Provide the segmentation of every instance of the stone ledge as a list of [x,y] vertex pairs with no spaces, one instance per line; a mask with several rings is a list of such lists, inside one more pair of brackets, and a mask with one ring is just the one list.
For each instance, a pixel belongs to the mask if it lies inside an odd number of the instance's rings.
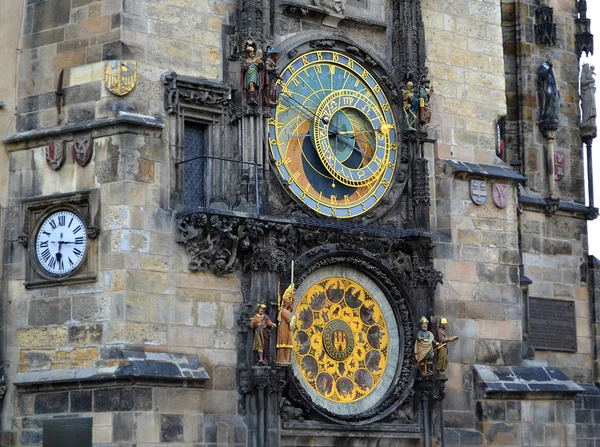
[[[591,207],[580,203],[561,200],[559,198],[559,205],[557,210],[579,214],[590,220],[594,220],[598,213],[598,208]],[[544,211],[549,207],[548,199],[543,197],[531,196],[521,194],[520,198],[521,202],[527,209],[534,209]]]
[[532,394],[543,395],[546,400],[561,399],[574,399],[578,393],[582,393],[584,389],[571,380],[557,368],[553,367],[534,366],[524,367],[473,365],[473,369],[476,374],[476,380],[478,387],[478,393],[484,397],[500,397],[505,396],[510,399],[529,398]]
[[165,127],[162,117],[142,115],[124,112],[120,112],[117,116],[86,121],[70,124],[63,126],[44,129],[37,129],[8,136],[3,142],[7,145],[9,152],[18,149],[12,148],[9,147],[18,143],[24,143],[29,141],[53,137],[59,135],[95,130],[112,126],[125,125],[130,125],[162,129]]
[[455,174],[470,175],[479,176],[487,178],[503,179],[517,181],[526,181],[527,178],[519,174],[503,162],[495,165],[487,165],[456,160],[446,159],[439,159],[453,170]]
[[346,427],[335,424],[313,421],[289,421],[282,423],[282,446],[293,445],[306,445],[303,443],[299,444],[295,443],[286,443],[284,439],[304,440],[317,438],[322,442],[318,445],[346,445],[341,443],[343,438],[351,439],[355,439],[359,438],[372,441],[376,439],[421,439],[421,430],[419,424],[372,424],[364,426],[358,425],[353,425]]
[[71,387],[96,386],[100,383],[106,383],[113,384],[114,382],[133,381],[141,383],[150,382],[156,386],[182,386],[200,388],[211,378],[195,356],[178,354],[144,352],[123,350],[123,358],[115,361],[115,365],[109,366],[81,369],[66,369],[43,371],[22,372],[17,374],[14,384],[20,392],[36,392],[46,388],[59,388],[67,389]]

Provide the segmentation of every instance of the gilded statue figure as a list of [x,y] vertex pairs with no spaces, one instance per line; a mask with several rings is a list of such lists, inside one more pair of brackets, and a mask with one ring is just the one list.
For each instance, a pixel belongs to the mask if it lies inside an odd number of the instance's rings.
[[245,91],[246,102],[249,104],[254,105],[258,104],[260,86],[259,75],[264,65],[264,64],[260,56],[256,54],[254,45],[248,44],[246,47],[247,58],[241,62],[241,68],[243,79],[243,84]]
[[270,336],[270,330],[278,326],[270,320],[269,316],[265,313],[266,309],[266,305],[262,304],[258,304],[257,308],[257,312],[252,319],[250,323],[250,328],[254,330],[253,350],[255,353],[255,359],[258,364],[268,364],[268,356]]
[[429,322],[427,318],[423,316],[419,322],[420,328],[417,332],[415,346],[415,355],[419,369],[422,374],[428,374],[432,372],[432,366],[434,355],[434,346],[437,344],[432,333],[428,329],[428,324]]
[[596,89],[594,75],[595,77],[595,67],[588,64],[583,64],[582,68],[580,81],[581,95],[580,94],[581,102],[581,109],[582,113],[581,124],[581,128],[589,128],[596,127],[596,112],[595,95]]
[[406,89],[402,89],[403,104],[404,122],[404,126],[405,130],[416,130],[414,126],[417,117],[415,109],[415,104],[414,85],[412,81],[408,81],[406,85]]
[[279,77],[280,68],[277,64],[279,57],[279,50],[275,49],[271,49],[267,51],[267,57],[265,61],[266,85],[264,90],[264,106],[273,107],[277,106],[277,81]]
[[280,301],[279,306],[277,337],[277,354],[276,363],[283,365],[290,365],[292,358],[292,350],[293,346],[292,337],[292,331],[294,327],[295,319],[293,315],[293,306],[295,290],[293,284],[291,284],[285,291]]
[[436,341],[438,345],[438,360],[437,364],[438,368],[438,371],[443,372],[445,371],[448,365],[448,349],[447,344],[456,341],[460,337],[456,336],[447,337],[447,332],[448,321],[446,317],[441,317],[439,322],[438,329],[435,342]]
[[420,121],[421,124],[426,124],[430,123],[431,119],[431,108],[430,104],[431,96],[433,93],[433,88],[430,80],[427,76],[423,76],[420,83],[419,92],[419,99]]

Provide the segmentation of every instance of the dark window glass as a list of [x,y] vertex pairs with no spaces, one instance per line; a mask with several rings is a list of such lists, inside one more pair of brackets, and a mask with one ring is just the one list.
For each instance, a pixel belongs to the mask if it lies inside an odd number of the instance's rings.
[[206,159],[202,157],[205,153],[205,136],[206,126],[189,122],[185,124],[184,147],[184,162],[183,166],[184,186],[184,202],[186,207],[199,207],[204,206],[204,183]]

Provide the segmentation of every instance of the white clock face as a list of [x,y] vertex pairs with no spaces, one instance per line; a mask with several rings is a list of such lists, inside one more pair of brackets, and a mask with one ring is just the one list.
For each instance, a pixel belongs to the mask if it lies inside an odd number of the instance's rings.
[[86,228],[80,217],[74,213],[69,211],[59,211],[52,214],[45,219],[39,229],[36,240],[36,250],[37,258],[43,269],[49,273],[55,275],[63,276],[68,274],[75,270],[83,261],[87,245],[87,233]]

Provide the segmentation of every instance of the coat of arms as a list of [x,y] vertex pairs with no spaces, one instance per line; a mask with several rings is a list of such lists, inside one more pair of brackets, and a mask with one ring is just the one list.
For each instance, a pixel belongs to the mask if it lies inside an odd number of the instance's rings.
[[565,154],[562,152],[555,152],[554,157],[554,169],[555,179],[556,181],[560,181],[563,177],[565,173]]
[[112,93],[118,96],[124,96],[131,92],[136,85],[137,73],[136,71],[137,65],[136,61],[130,60],[111,60],[106,63],[105,76],[105,84],[107,89]]
[[493,185],[493,191],[492,198],[493,202],[497,207],[502,209],[507,205],[508,201],[508,185],[504,184],[497,184],[497,183]]
[[84,168],[87,165],[91,159],[93,150],[93,140],[91,135],[86,135],[73,139],[73,150],[72,152],[74,161]]
[[470,193],[472,201],[477,205],[481,205],[485,203],[487,195],[487,184],[485,180],[470,180]]
[[62,167],[65,158],[62,144],[58,141],[47,142],[45,149],[46,162],[50,168],[56,171]]

